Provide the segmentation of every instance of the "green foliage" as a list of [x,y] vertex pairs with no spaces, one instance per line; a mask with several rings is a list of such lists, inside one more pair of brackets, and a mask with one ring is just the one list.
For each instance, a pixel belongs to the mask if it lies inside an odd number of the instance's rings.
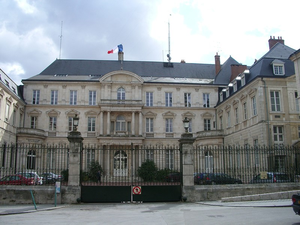
[[167,176],[169,176],[167,175],[173,171],[169,169],[164,168],[166,169],[164,169],[157,171],[156,180],[157,181],[165,181]]
[[91,162],[90,166],[89,167],[88,178],[92,181],[97,182],[98,178],[97,180],[97,174],[100,169],[102,175],[103,175],[103,171],[101,166],[98,161],[94,161],[96,162]]
[[157,169],[154,162],[150,160],[146,160],[148,161],[143,162],[141,166],[140,168],[139,166],[137,173],[138,171],[138,176],[142,178],[145,181],[154,181],[156,177]]
[[88,181],[89,179],[89,174],[90,173],[86,172],[81,171],[80,175],[81,179],[81,181]]

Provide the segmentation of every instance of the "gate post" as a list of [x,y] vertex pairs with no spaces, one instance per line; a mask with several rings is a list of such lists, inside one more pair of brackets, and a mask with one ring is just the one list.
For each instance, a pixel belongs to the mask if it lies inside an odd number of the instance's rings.
[[[181,139],[179,139],[180,146],[181,162],[182,183],[182,200],[185,201],[192,201],[192,195],[194,187],[194,159],[193,144],[195,140],[195,138],[193,138],[193,134],[189,133],[188,132],[186,127],[185,126],[186,132],[181,135]],[[189,122],[186,117],[183,124],[187,124],[184,122]]]
[[73,203],[75,203],[79,201],[81,196],[80,181],[80,170],[81,164],[80,166],[81,161],[80,159],[82,143],[83,139],[81,136],[81,133],[77,131],[77,125],[75,125],[75,119],[77,119],[77,124],[78,122],[78,118],[76,114],[74,119],[73,117],[74,125],[74,130],[69,133],[68,138],[70,150],[69,151],[69,163],[68,184],[69,194],[68,198],[73,198],[67,200]]

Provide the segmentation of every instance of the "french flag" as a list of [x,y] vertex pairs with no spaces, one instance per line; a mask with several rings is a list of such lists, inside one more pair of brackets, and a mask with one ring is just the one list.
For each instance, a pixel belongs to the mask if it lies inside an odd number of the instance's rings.
[[123,45],[121,44],[119,45],[113,49],[108,51],[108,55],[109,54],[120,52],[123,52]]

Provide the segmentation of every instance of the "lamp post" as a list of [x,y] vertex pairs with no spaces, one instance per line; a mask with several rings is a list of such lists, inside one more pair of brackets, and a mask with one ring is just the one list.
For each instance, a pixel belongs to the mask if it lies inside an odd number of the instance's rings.
[[73,119],[73,127],[74,127],[73,129],[76,133],[77,129],[79,123],[79,119],[76,113],[75,116]]
[[185,133],[188,133],[189,123],[190,122],[189,119],[188,120],[186,116],[184,120],[183,119],[184,130],[185,128]]

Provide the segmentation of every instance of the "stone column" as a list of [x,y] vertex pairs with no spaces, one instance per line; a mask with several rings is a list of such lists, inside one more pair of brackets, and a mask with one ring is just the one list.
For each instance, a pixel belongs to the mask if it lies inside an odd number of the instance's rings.
[[193,201],[192,192],[193,194],[194,186],[194,159],[193,144],[195,139],[191,133],[183,133],[179,142],[180,142],[181,160],[182,183],[182,200],[187,201]]
[[71,131],[68,136],[69,146],[70,150],[69,151],[69,165],[68,186],[68,190],[70,190],[67,202],[71,203],[75,203],[78,202],[78,198],[80,200],[81,195],[80,182],[80,161],[81,150],[83,138],[81,137],[81,133],[77,131]]
[[135,112],[132,112],[132,118],[131,127],[131,131],[132,135],[135,135]]
[[107,130],[106,135],[110,135],[110,111],[107,111]]
[[142,122],[142,112],[139,112],[139,136],[142,136],[142,126],[143,128],[142,124],[143,120]]
[[100,115],[100,134],[102,137],[103,133],[103,113],[101,110]]

